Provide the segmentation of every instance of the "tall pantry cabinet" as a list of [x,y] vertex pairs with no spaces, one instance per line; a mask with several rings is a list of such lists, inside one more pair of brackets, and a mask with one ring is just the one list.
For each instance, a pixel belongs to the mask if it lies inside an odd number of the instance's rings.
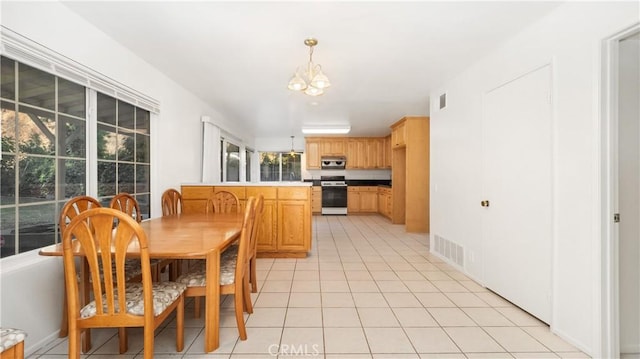
[[392,224],[404,224],[407,232],[429,233],[429,117],[404,117],[391,126],[392,170]]

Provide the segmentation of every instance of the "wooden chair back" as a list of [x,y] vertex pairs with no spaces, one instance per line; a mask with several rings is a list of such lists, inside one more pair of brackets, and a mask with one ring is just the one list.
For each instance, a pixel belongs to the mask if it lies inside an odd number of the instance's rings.
[[238,198],[234,193],[226,191],[220,191],[213,194],[208,200],[206,210],[206,214],[213,210],[213,213],[241,213],[240,202]]
[[90,209],[96,208],[100,208],[101,206],[100,202],[96,199],[92,197],[88,196],[78,196],[73,198],[66,202],[62,209],[60,213],[59,222],[59,228],[61,237],[68,224],[79,214]]
[[161,202],[162,200],[162,215],[164,216],[173,215],[177,214],[182,213],[182,197],[179,191],[172,188],[166,190],[162,195]]
[[250,238],[249,251],[248,255],[249,267],[249,277],[248,279],[251,285],[251,292],[257,292],[257,268],[256,270],[257,262],[257,244],[258,236],[264,210],[264,196],[260,195],[255,202],[255,209],[253,226]]
[[120,193],[113,197],[110,203],[110,208],[119,210],[122,212],[126,213],[133,218],[139,223],[142,221],[142,216],[139,205],[136,199],[131,195],[127,193]]
[[[156,315],[154,309],[152,282],[152,274],[146,234],[140,225],[128,213],[112,208],[96,208],[82,212],[70,222],[62,237],[65,284],[68,301],[69,331],[69,358],[80,358],[80,332],[84,329],[100,327],[118,327],[122,338],[126,338],[126,327],[144,327],[144,357],[149,359],[153,358],[153,349],[154,331],[163,320],[167,318],[172,311],[177,309],[177,348],[180,352],[183,347],[183,309],[184,299],[182,295],[163,312]],[[142,306],[143,312],[140,316],[128,313],[126,290],[128,283],[126,273],[127,252],[131,248],[137,248],[140,256],[135,258],[140,262],[142,281],[141,286],[143,302]],[[95,307],[93,315],[82,315],[83,309],[79,300],[79,287],[76,275],[78,262],[73,254],[79,252],[84,253],[88,274],[92,279],[87,288],[93,296]],[[121,342],[120,353],[126,352],[126,340]]]

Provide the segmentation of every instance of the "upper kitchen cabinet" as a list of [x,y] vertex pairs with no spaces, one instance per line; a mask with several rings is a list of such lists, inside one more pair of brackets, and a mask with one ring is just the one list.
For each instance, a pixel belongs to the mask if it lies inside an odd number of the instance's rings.
[[321,154],[320,156],[321,148],[321,141],[317,139],[306,138],[305,143],[305,149],[306,163],[307,169],[321,169]]
[[383,168],[391,168],[392,166],[392,161],[391,140],[391,135],[387,135],[383,140],[382,154],[383,152],[382,158],[383,164]]
[[430,166],[429,159],[429,117],[405,117],[392,125],[392,164],[393,168],[392,175],[392,223],[399,224],[404,222],[407,232],[429,232],[429,170]]
[[397,148],[406,146],[406,136],[407,132],[406,119],[405,117],[391,126],[392,130],[391,136],[392,144],[391,142],[392,148]]
[[321,144],[321,156],[346,156],[346,142],[347,142],[345,138],[324,138]]

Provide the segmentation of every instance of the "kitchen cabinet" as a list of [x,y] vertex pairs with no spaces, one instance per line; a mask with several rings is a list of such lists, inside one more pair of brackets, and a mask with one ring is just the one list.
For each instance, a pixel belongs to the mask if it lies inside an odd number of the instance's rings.
[[391,188],[382,187],[378,187],[378,212],[384,216],[390,219],[392,215],[392,192]]
[[390,144],[391,138],[392,137],[388,136],[384,138],[372,137],[346,137],[342,138],[328,137],[309,137],[305,138],[306,169],[321,169],[321,158],[324,156],[346,156],[347,160],[346,169],[374,169],[391,168],[391,148]]
[[347,188],[347,207],[348,213],[374,213],[378,211],[378,191],[377,186],[352,186]]
[[320,186],[313,186],[312,189],[312,199],[311,201],[312,213],[321,213],[322,207],[322,187]]
[[239,198],[243,209],[247,198],[252,196],[256,197],[261,194],[265,197],[264,210],[258,230],[258,257],[289,257],[304,258],[311,249],[311,222],[312,218],[311,207],[312,196],[311,186],[258,186],[248,185],[244,186],[210,185],[186,185],[181,188],[183,199],[183,213],[204,213],[207,200],[214,192],[224,190],[235,193]]
[[321,158],[320,141],[318,140],[306,139],[305,144],[305,149],[306,165],[307,169],[321,169]]
[[263,207],[263,213],[259,220],[259,226],[257,230],[257,247],[259,252],[266,251],[277,251],[277,187],[266,186],[262,187],[246,187],[246,197],[257,197],[262,194],[264,198]]
[[406,134],[407,132],[406,119],[405,117],[391,126],[392,130],[391,136],[392,142],[392,148],[402,147],[406,146]]
[[392,125],[392,184],[392,214],[391,219],[393,224],[405,224],[406,231],[424,233],[429,232],[429,117],[405,117]]

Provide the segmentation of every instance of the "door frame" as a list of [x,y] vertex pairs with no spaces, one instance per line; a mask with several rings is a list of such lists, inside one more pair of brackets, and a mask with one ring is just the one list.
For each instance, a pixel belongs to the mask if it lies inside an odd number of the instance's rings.
[[619,301],[619,273],[618,269],[619,253],[619,239],[618,226],[614,224],[613,217],[618,205],[618,187],[617,182],[618,164],[618,76],[619,42],[623,39],[640,31],[640,23],[637,23],[604,39],[601,44],[601,89],[600,100],[601,106],[599,130],[600,134],[600,156],[599,160],[600,200],[599,210],[601,239],[600,246],[600,284],[597,289],[599,293],[599,305],[595,313],[595,337],[594,356],[615,358],[620,356],[619,328],[620,324]]

